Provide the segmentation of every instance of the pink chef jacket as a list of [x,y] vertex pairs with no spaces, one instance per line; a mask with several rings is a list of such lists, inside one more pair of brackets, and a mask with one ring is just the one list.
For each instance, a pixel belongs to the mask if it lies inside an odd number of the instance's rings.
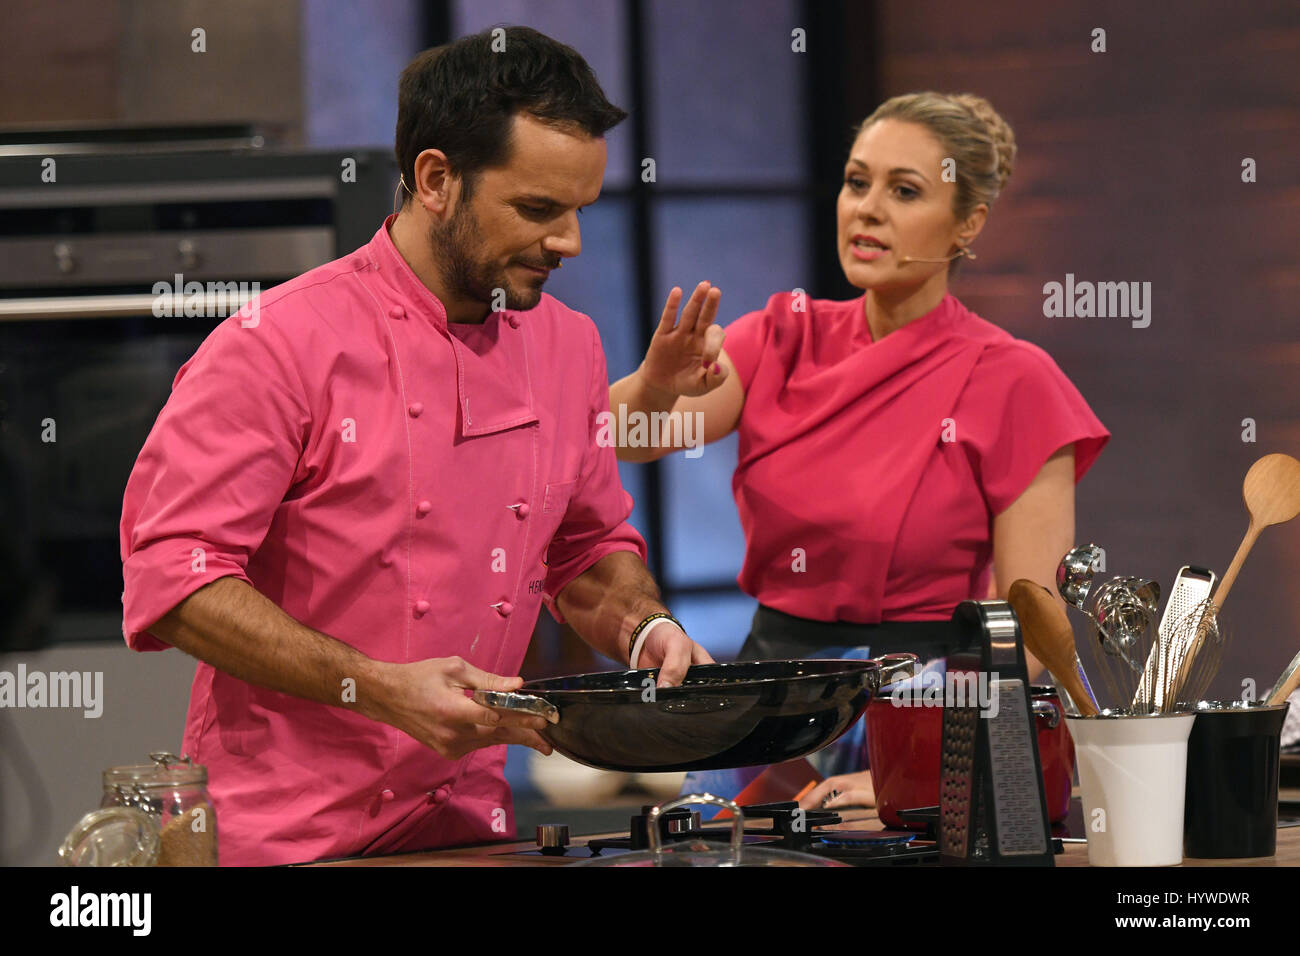
[[[170,397],[138,457],[125,492],[121,529],[125,642],[136,651],[168,647],[146,629],[199,586],[229,574],[248,582],[298,620],[380,660],[402,662],[456,655],[491,673],[518,674],[541,605],[604,555],[624,549],[645,556],[644,540],[626,522],[632,505],[618,478],[614,449],[595,444],[595,415],[608,408],[608,378],[594,323],[548,296],[527,313],[492,313],[483,325],[448,324],[443,306],[413,273],[389,238],[390,217],[365,247],[262,294],[258,313],[223,321],[177,374]],[[255,687],[200,662],[192,685],[183,749],[209,770],[223,864],[272,864],[502,839],[515,832],[501,744],[449,761],[397,730],[346,710]]]
[[725,348],[746,388],[733,488],[747,545],[739,586],[762,603],[789,614],[821,621],[944,620],[962,600],[987,596],[991,567],[993,518],[1014,503],[1057,449],[1074,443],[1076,482],[1090,468],[1111,435],[1045,351],[987,322],[948,294],[932,311],[873,343],[862,296],[849,301],[805,300],[783,292],[771,297],[766,309],[743,316],[727,326]]

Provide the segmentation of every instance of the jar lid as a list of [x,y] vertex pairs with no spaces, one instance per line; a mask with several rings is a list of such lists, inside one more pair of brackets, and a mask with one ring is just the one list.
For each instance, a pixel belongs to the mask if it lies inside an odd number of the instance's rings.
[[137,808],[124,806],[115,806],[88,813],[72,828],[58,851],[61,862],[66,866],[89,867],[130,866],[151,866],[156,864],[160,848],[160,832],[157,822],[153,816]]
[[183,785],[203,785],[207,783],[206,766],[194,764],[189,756],[179,757],[167,752],[155,752],[150,754],[151,764],[111,767],[103,771],[103,789],[108,790],[120,787],[139,787],[144,788]]

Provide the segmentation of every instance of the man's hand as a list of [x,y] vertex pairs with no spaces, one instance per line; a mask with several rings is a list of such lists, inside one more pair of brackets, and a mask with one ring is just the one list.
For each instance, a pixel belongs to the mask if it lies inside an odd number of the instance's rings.
[[676,625],[669,621],[655,627],[647,637],[637,663],[638,668],[660,667],[660,671],[656,686],[663,687],[680,685],[689,667],[694,664],[714,663],[713,659],[704,648],[692,640]]
[[677,311],[683,295],[681,288],[674,287],[669,294],[661,318],[639,370],[646,388],[661,395],[669,408],[677,396],[702,396],[720,385],[727,378],[727,368],[717,362],[724,341],[724,329],[713,325],[722,291],[702,281],[696,288],[677,322]]
[[[345,643],[302,625],[246,582],[229,575],[216,580],[194,592],[149,628],[154,635],[237,679],[311,701],[342,707],[396,727],[449,759],[456,759],[475,749],[499,743],[521,743],[549,755],[552,749],[537,732],[545,726],[544,719],[529,715],[504,714],[473,702],[466,694],[474,689],[514,690],[523,679],[489,674],[456,657],[397,663],[373,660]],[[348,703],[342,699],[339,690],[350,682],[356,696]]]
[[505,713],[475,703],[465,692],[480,688],[502,691],[516,690],[523,683],[522,678],[500,676],[480,670],[459,657],[429,659],[405,664],[380,664],[386,695],[373,709],[372,716],[401,730],[446,758],[457,759],[476,749],[497,744],[524,744],[548,756],[553,748],[537,733],[547,725],[543,718],[529,715]]
[[[629,662],[631,636],[638,624],[652,615],[666,613],[658,588],[638,554],[628,551],[617,551],[606,555],[569,583],[556,597],[556,603],[570,625],[594,648],[612,660]],[[648,631],[635,664],[637,668],[660,668],[657,686],[677,686],[692,664],[713,663],[712,657],[670,620],[658,620]]]

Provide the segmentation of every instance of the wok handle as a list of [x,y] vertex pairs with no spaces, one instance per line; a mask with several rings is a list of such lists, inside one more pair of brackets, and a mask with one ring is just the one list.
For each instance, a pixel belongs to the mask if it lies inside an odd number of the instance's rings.
[[877,692],[881,688],[899,679],[915,677],[921,666],[918,655],[914,653],[894,653],[875,659],[880,666],[878,673],[879,677],[876,687]]
[[733,801],[706,793],[686,794],[667,803],[657,805],[651,809],[647,817],[647,833],[653,866],[661,866],[662,842],[659,826],[659,819],[663,814],[683,806],[694,804],[709,804],[729,810],[733,815],[730,845],[731,865],[740,866],[744,835],[743,813],[741,807]]
[[525,714],[542,717],[552,724],[559,723],[559,712],[555,705],[541,697],[517,692],[508,692],[480,689],[474,691],[472,698],[476,703],[499,711]]
[[1058,706],[1050,700],[1042,699],[1033,699],[1032,704],[1032,711],[1035,717],[1045,720],[1048,729],[1053,729],[1058,726],[1061,716]]

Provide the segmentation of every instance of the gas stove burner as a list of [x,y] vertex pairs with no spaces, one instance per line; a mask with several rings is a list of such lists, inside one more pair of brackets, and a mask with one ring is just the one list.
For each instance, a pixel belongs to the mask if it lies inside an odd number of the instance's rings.
[[868,846],[897,845],[909,843],[918,838],[916,834],[908,833],[904,834],[884,833],[869,831],[856,832],[852,831],[839,831],[833,834],[827,834],[821,837],[821,841],[828,847],[841,847],[850,848]]
[[[847,830],[828,829],[844,822],[837,812],[819,809],[803,810],[794,801],[743,806],[745,844],[807,853],[858,866],[938,862],[938,849],[932,835],[889,831]],[[647,820],[651,807],[646,806],[641,813],[630,818],[629,835],[569,843],[567,826],[553,823],[538,827],[537,850],[515,851],[519,855],[540,855],[576,860],[648,849]],[[721,827],[703,828],[698,812],[679,809],[662,814],[660,824],[665,843],[705,840],[725,845],[730,840],[730,830]],[[758,821],[760,825],[750,826],[751,821]]]

